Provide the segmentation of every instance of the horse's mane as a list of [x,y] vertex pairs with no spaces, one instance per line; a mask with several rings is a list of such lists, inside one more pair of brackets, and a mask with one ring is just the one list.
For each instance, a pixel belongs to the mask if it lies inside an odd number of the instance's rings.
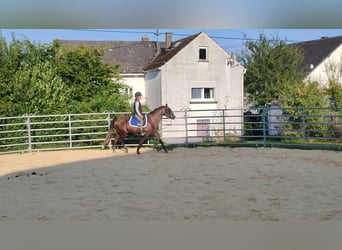
[[153,111],[149,112],[149,114],[153,114],[158,110],[164,107],[165,106],[161,106],[159,107],[154,109]]

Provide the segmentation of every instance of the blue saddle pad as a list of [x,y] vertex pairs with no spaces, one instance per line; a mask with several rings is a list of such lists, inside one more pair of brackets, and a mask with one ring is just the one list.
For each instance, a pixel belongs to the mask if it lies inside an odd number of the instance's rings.
[[[135,116],[131,116],[129,120],[129,125],[133,127],[139,127],[138,122],[139,122]],[[147,123],[146,115],[144,115],[144,118],[143,127],[146,127]]]

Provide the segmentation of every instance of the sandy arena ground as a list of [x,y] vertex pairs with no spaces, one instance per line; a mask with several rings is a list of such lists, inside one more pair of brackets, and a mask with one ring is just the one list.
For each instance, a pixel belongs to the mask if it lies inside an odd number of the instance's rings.
[[175,148],[167,154],[147,148],[142,149],[142,155],[136,155],[134,147],[129,149],[129,155],[119,150],[115,154],[110,150],[79,150],[0,155],[0,221],[139,221],[196,221],[215,220],[238,221],[342,221],[342,152],[315,150],[307,150],[263,148],[196,147],[198,148]]

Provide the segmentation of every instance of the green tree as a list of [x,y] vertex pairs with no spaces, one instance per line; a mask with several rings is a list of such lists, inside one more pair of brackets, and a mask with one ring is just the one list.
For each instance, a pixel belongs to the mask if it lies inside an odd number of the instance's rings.
[[47,62],[41,62],[29,67],[27,66],[15,73],[13,81],[11,85],[12,89],[10,97],[12,102],[16,102],[16,110],[25,114],[49,114],[64,113],[68,112],[68,103],[70,103],[71,92],[68,87],[57,74],[55,68],[53,68],[51,64]]
[[3,37],[0,32],[0,115],[4,116],[5,115],[10,114],[12,109],[12,105],[10,102],[9,98],[8,98],[10,94],[9,88],[9,84],[11,75],[10,68],[8,64],[7,56],[8,54],[8,48],[7,43],[4,37]]
[[342,78],[342,61],[338,63],[331,61],[329,61],[325,66],[324,64],[325,72],[328,80],[328,84],[329,85],[324,88],[325,93],[329,99],[329,106],[337,110],[342,108],[342,86],[340,82]]
[[275,99],[281,98],[284,88],[288,85],[298,85],[303,79],[304,74],[298,69],[303,60],[303,54],[300,50],[293,46],[289,46],[283,41],[276,37],[270,40],[265,37],[262,33],[258,41],[250,41],[246,43],[246,51],[240,56],[246,70],[245,79],[245,87],[248,97],[248,101],[258,106],[262,106]]
[[123,94],[125,85],[121,83],[118,65],[112,66],[105,63],[102,58],[104,52],[94,48],[89,48],[81,47],[70,50],[63,49],[57,44],[36,44],[31,42],[27,39],[20,40],[13,36],[11,42],[7,44],[6,39],[0,34],[0,112],[1,116],[15,116],[25,114],[51,114],[77,112],[102,112],[106,110],[124,111],[130,110],[130,106],[128,102],[128,96]]
[[326,95],[329,99],[329,106],[334,109],[339,110],[341,110],[342,108],[342,85],[335,81],[330,81],[329,84],[329,86],[325,88],[324,89]]
[[282,107],[286,108],[289,107],[310,108],[327,107],[327,99],[324,93],[323,89],[319,89],[319,84],[316,82],[301,82],[296,85],[290,84],[285,85],[283,90],[282,97],[283,102],[282,103]]
[[53,62],[53,58],[55,54],[53,48],[49,45],[36,44],[32,43],[27,39],[18,40],[13,35],[11,44],[7,44],[4,38],[0,36],[0,49],[2,54],[0,56],[0,80],[1,84],[0,97],[1,100],[0,111],[3,116],[13,116],[25,114],[49,114],[67,111],[67,103],[70,102],[70,92],[67,86],[58,75]]
[[119,65],[112,66],[104,62],[102,58],[104,52],[96,48],[79,46],[73,49],[60,48],[58,44],[55,44],[58,50],[58,55],[56,58],[56,62],[58,73],[71,90],[73,103],[72,107],[74,112],[102,112],[106,110],[110,110],[125,111],[129,109],[128,100],[128,96],[122,94],[125,85],[121,83],[121,80],[119,72]]

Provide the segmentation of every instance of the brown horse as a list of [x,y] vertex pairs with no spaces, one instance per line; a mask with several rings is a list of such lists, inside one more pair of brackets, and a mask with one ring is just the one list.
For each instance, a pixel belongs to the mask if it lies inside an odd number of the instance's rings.
[[[155,137],[160,143],[162,147],[166,153],[168,152],[163,143],[158,133],[158,126],[163,115],[171,119],[175,119],[175,116],[172,110],[166,105],[158,108],[147,114],[147,124],[143,129],[144,135],[140,138],[139,143],[137,150],[137,154],[140,154],[139,150],[147,137],[151,135]],[[118,143],[122,143],[127,153],[127,149],[124,144],[124,140],[127,134],[136,134],[140,133],[140,127],[134,127],[129,124],[130,116],[121,116],[112,120],[109,127],[107,135],[103,143],[104,145],[108,145],[112,134],[115,128],[116,134],[114,141],[113,149],[115,149]]]

